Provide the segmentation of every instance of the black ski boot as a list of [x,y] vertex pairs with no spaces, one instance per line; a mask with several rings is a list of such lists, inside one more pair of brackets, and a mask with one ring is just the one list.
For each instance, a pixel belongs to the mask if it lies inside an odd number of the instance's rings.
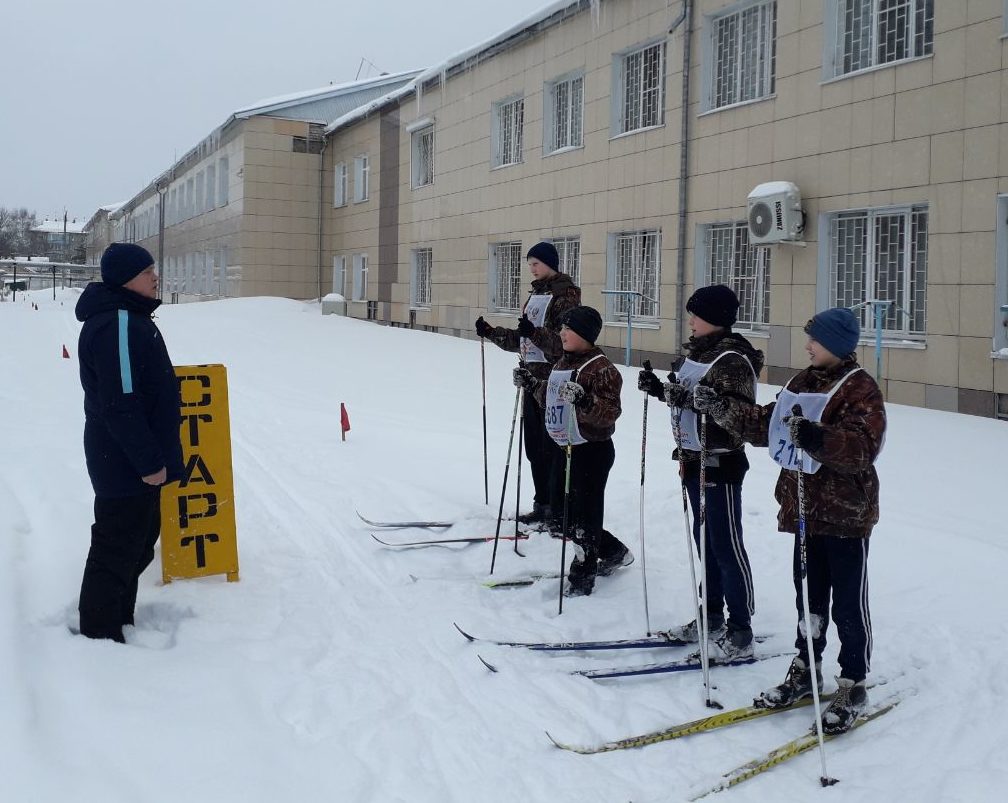
[[598,574],[602,576],[609,576],[618,569],[622,567],[628,566],[634,562],[634,555],[625,544],[620,543],[618,548],[611,553],[599,559],[598,566]]
[[[811,697],[813,693],[811,683],[811,673],[809,667],[801,657],[795,657],[790,667],[783,683],[765,691],[753,701],[753,705],[758,708],[774,709],[787,707],[806,697]],[[821,693],[823,684],[821,669],[821,663],[817,662],[816,667],[817,686]]]
[[550,521],[552,517],[550,506],[534,501],[532,511],[518,516],[518,522],[522,524],[536,524]]
[[[700,626],[696,619],[684,625],[671,628],[667,631],[670,638],[687,643],[699,643],[699,636]],[[724,633],[726,627],[723,615],[715,615],[708,613],[708,641],[714,641]]]
[[866,688],[864,680],[856,682],[847,678],[837,677],[838,690],[830,704],[822,714],[822,727],[824,733],[833,735],[845,733],[865,710],[868,701]]

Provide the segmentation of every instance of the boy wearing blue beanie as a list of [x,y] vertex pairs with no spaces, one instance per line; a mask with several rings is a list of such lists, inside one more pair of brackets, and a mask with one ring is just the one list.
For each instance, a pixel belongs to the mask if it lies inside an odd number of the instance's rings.
[[[700,386],[695,393],[693,404],[754,445],[768,446],[772,458],[782,467],[774,495],[779,503],[778,530],[794,533],[793,572],[799,621],[795,645],[799,649],[783,683],[762,693],[753,703],[759,707],[782,708],[812,694],[812,662],[818,687],[822,687],[821,658],[826,642],[832,593],[832,615],[840,640],[838,691],[821,718],[824,732],[834,734],[848,730],[868,704],[865,684],[872,648],[867,575],[869,536],[879,517],[879,482],[874,463],[885,441],[886,415],[882,394],[873,377],[858,365],[855,353],[861,331],[857,317],[847,308],[832,308],[816,314],[805,326],[810,366],[787,382],[774,403],[764,406],[744,404]],[[800,460],[804,475],[806,554],[808,588],[814,656],[808,656],[801,594],[798,484],[796,475]]]

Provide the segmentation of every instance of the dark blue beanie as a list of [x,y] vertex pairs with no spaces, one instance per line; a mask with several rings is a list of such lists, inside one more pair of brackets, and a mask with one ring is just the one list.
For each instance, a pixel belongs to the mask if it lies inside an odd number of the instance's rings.
[[730,328],[736,321],[740,302],[734,291],[726,285],[719,284],[698,288],[687,302],[686,309],[704,321],[714,326]]
[[810,337],[818,342],[835,356],[841,359],[845,358],[855,351],[860,337],[860,326],[857,316],[849,309],[841,307],[835,307],[816,314],[805,326],[805,331]]
[[592,307],[580,306],[570,310],[562,320],[562,324],[593,345],[601,332],[603,323],[600,313]]
[[558,270],[559,262],[559,256],[555,246],[551,243],[543,241],[538,243],[530,248],[525,259],[535,258],[548,266],[554,270]]
[[129,243],[112,243],[105,250],[100,261],[102,281],[108,285],[121,286],[155,263],[151,254],[144,248],[138,245]]

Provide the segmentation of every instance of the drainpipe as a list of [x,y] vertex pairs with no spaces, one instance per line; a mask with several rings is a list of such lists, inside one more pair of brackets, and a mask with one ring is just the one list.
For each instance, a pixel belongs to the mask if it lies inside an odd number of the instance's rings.
[[673,33],[681,23],[685,22],[683,50],[681,128],[677,247],[677,322],[674,341],[674,354],[681,352],[685,312],[686,258],[689,163],[689,94],[692,16],[693,6],[692,0],[684,0],[681,15],[671,24],[669,34]]
[[[324,153],[326,148],[327,138],[323,132],[320,154],[319,173],[319,200],[318,223],[318,243],[317,266],[318,298],[320,305],[322,298],[322,264],[323,242],[323,221],[324,199]],[[310,148],[310,123],[309,125],[309,150]]]

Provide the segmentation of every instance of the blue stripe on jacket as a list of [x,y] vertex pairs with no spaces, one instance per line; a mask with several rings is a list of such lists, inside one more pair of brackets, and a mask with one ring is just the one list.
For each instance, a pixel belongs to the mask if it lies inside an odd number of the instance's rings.
[[127,310],[119,309],[118,314],[118,336],[119,358],[123,394],[131,394],[133,390],[132,376],[129,355],[128,328],[129,314]]

